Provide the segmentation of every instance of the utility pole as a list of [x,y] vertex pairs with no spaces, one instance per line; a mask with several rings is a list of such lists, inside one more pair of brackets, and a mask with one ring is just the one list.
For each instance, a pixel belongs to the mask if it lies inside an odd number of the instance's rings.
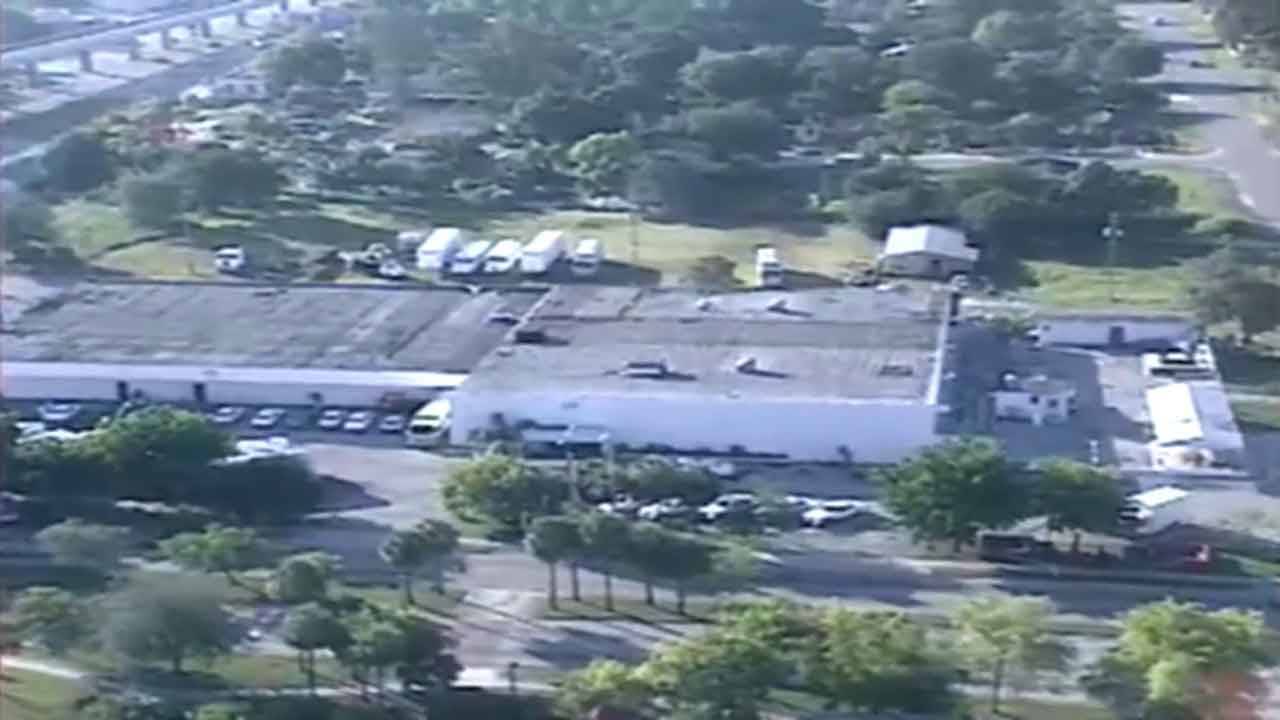
[[1119,241],[1124,237],[1125,232],[1121,226],[1118,212],[1111,212],[1108,217],[1108,221],[1100,234],[1107,244],[1107,252],[1106,262],[1112,282],[1112,301],[1118,300],[1116,267]]

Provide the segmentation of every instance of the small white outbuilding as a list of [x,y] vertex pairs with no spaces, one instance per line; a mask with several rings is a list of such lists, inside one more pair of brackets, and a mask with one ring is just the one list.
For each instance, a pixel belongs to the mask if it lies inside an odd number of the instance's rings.
[[953,275],[971,273],[979,257],[979,250],[970,245],[965,234],[959,230],[941,225],[921,224],[891,228],[887,235],[884,248],[878,259],[878,266],[881,272],[886,274],[948,279]]

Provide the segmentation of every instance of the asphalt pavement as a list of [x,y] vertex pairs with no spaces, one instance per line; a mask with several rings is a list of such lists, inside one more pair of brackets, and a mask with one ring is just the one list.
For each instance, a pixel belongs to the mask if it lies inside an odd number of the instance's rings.
[[1130,25],[1164,48],[1166,55],[1165,72],[1152,80],[1168,93],[1174,112],[1184,113],[1195,122],[1199,135],[1208,151],[1192,163],[1224,173],[1235,185],[1241,202],[1265,222],[1280,228],[1280,150],[1269,141],[1257,117],[1257,104],[1263,95],[1280,90],[1271,86],[1268,73],[1221,62],[1221,44],[1197,32],[1196,5],[1184,3],[1134,3],[1120,5],[1118,11],[1131,18]]

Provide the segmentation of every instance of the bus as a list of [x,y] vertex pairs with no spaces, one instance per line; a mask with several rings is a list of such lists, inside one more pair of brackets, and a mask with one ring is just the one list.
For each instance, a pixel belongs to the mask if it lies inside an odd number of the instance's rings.
[[405,431],[406,444],[411,447],[431,447],[444,444],[448,434],[451,411],[451,401],[446,398],[439,398],[421,407],[413,414]]

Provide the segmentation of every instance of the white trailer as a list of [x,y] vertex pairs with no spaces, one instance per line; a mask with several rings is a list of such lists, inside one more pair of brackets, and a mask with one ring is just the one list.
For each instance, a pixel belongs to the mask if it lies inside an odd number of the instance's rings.
[[456,253],[467,241],[467,234],[464,230],[454,227],[447,227],[433,230],[418,248],[416,252],[416,263],[419,270],[438,271],[445,270]]
[[518,240],[506,239],[498,242],[490,251],[485,260],[483,271],[487,274],[504,274],[510,272],[518,263],[521,257],[522,247]]
[[523,274],[542,274],[548,272],[555,263],[564,256],[566,250],[567,236],[563,231],[553,230],[545,230],[540,232],[522,248],[520,262],[520,269]]
[[588,276],[593,275],[599,270],[604,258],[604,247],[600,240],[595,238],[585,238],[578,242],[570,258],[569,262],[572,273],[579,276]]
[[1190,492],[1171,486],[1161,486],[1129,496],[1120,513],[1120,522],[1132,532],[1139,535],[1151,535],[1162,531],[1176,523],[1189,522],[1192,518],[1189,500]]
[[448,269],[451,274],[472,274],[478,272],[482,269],[485,260],[495,243],[488,240],[475,240],[468,243],[459,250],[449,262]]
[[782,285],[785,277],[785,268],[775,248],[768,246],[757,248],[756,255],[756,269],[757,285],[764,287],[777,287]]

